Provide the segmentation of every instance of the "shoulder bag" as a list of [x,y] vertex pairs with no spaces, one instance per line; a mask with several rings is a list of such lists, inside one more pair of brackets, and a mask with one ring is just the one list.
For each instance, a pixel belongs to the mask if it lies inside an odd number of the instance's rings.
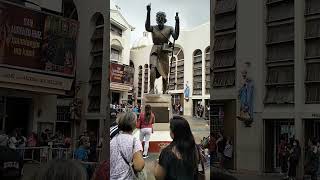
[[[198,150],[199,161],[197,176],[197,180],[204,180],[206,179],[205,176],[204,158],[205,155],[204,154],[202,149],[200,145],[198,145],[197,147],[196,145],[197,152]],[[199,165],[202,168],[200,169],[199,170]]]
[[[119,151],[122,157],[126,163],[129,167],[129,171],[130,173],[130,170],[133,175],[133,179],[136,180],[144,180],[148,179],[146,177],[146,173],[144,172],[145,170],[143,169],[142,171],[138,172],[135,171],[133,167],[133,163],[129,163],[129,162],[125,157],[120,148],[118,141],[118,140],[117,138],[117,142],[119,149]],[[133,140],[132,152],[133,154],[136,139],[135,136]]]

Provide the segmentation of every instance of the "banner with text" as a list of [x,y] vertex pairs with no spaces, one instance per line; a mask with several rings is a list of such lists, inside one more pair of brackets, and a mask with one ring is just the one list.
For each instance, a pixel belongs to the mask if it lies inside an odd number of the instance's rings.
[[76,62],[76,43],[79,27],[79,23],[76,21],[57,16],[47,14],[6,3],[0,2],[0,66],[5,67],[9,67],[17,69],[69,77],[74,77]]
[[110,81],[116,83],[126,84],[129,85],[133,85],[134,69],[134,68],[127,65],[123,65],[114,63],[110,63]]

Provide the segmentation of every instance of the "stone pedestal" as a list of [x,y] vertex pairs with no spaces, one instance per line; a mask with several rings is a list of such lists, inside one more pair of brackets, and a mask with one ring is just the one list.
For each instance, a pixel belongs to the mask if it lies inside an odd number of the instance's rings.
[[145,105],[149,104],[152,108],[153,113],[155,114],[155,122],[158,123],[168,123],[170,118],[172,118],[171,97],[171,95],[169,94],[145,94],[142,103],[142,111],[144,111],[145,107]]

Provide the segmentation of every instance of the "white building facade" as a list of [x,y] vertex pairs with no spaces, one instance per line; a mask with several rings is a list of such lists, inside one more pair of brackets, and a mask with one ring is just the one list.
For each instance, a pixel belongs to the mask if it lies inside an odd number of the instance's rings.
[[[109,103],[116,104],[125,104],[132,99],[132,83],[128,82],[123,79],[125,77],[120,74],[125,72],[123,71],[128,71],[128,77],[132,73],[130,68],[127,68],[133,66],[132,61],[130,64],[130,43],[131,33],[134,29],[127,21],[123,16],[119,7],[114,4],[113,1],[110,1],[110,23],[111,27],[110,32],[110,42],[111,48],[110,59],[111,67],[110,65],[111,71],[111,80],[110,84],[111,96],[111,102]],[[123,76],[118,79],[112,78],[116,76]],[[121,69],[121,72],[116,72],[116,69]]]
[[[178,40],[175,42],[174,59],[171,67],[169,81],[169,92],[172,96],[172,103],[175,104],[180,103],[183,108],[183,114],[189,116],[195,115],[194,112],[195,106],[200,102],[203,106],[208,105],[208,100],[210,99],[209,88],[210,70],[209,72],[210,58],[210,25],[208,22],[190,30],[181,30]],[[134,91],[136,95],[137,103],[141,103],[144,94],[149,92],[150,78],[150,72],[149,63],[150,53],[152,46],[151,33],[144,32],[143,37],[135,42],[131,50],[131,59],[135,65],[134,87]],[[160,77],[155,83],[155,91],[160,94],[162,90],[162,81]],[[185,91],[186,85],[187,83],[190,89],[189,98],[185,98]]]

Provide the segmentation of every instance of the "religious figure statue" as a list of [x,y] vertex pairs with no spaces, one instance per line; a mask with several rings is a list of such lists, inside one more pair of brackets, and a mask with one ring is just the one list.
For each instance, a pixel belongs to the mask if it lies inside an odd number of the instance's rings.
[[187,81],[184,92],[184,95],[187,102],[189,100],[190,88],[189,89],[188,81]]
[[251,126],[250,125],[253,120],[253,88],[254,90],[253,81],[249,78],[247,76],[247,70],[244,70],[240,73],[242,74],[242,78],[241,87],[239,91],[239,95],[238,95],[240,102],[240,116],[237,117],[238,119],[248,123],[247,126]]
[[160,11],[156,15],[157,25],[153,26],[150,25],[150,21],[151,3],[147,7],[147,16],[145,26],[145,30],[152,33],[153,46],[150,55],[150,89],[149,93],[154,95],[154,86],[156,78],[162,77],[162,87],[163,94],[167,94],[168,84],[169,62],[169,58],[168,54],[173,52],[172,51],[175,43],[171,43],[169,39],[172,36],[174,40],[177,40],[179,36],[179,20],[178,13],[176,13],[175,20],[175,29],[170,26],[166,26],[165,23],[167,22],[165,13]]

